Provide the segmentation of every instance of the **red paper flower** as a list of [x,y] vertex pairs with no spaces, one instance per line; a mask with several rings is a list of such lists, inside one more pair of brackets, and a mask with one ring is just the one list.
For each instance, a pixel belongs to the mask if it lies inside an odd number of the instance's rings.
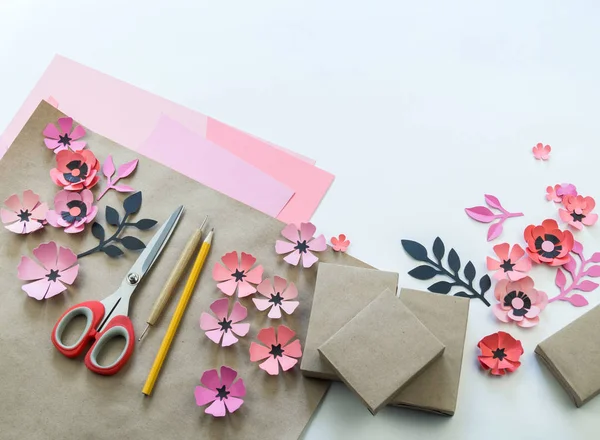
[[281,233],[289,242],[277,240],[275,248],[277,254],[288,254],[283,260],[290,264],[296,266],[302,257],[302,263],[304,268],[309,268],[319,259],[312,253],[323,251],[327,249],[326,239],[322,234],[315,238],[316,227],[310,222],[308,223],[301,223],[300,231],[294,224],[289,224],[283,229]]
[[595,200],[591,197],[584,197],[580,195],[567,195],[563,197],[562,201],[564,208],[559,209],[560,218],[571,226],[579,230],[582,230],[584,225],[589,226],[595,224],[598,219],[598,215],[590,212],[595,208]]
[[231,314],[228,314],[228,298],[223,298],[213,302],[210,307],[216,317],[204,312],[200,315],[200,328],[205,331],[206,336],[216,344],[220,344],[224,347],[235,344],[238,340],[233,333],[241,337],[245,336],[248,332],[250,328],[250,323],[239,323],[247,317],[247,309],[236,301],[233,307]]
[[483,370],[490,370],[490,374],[499,376],[504,375],[508,372],[514,372],[521,364],[519,361],[520,357],[524,352],[521,342],[513,338],[510,334],[501,331],[484,337],[477,345],[481,351],[481,355],[477,357]]
[[265,346],[252,342],[250,348],[250,360],[254,362],[267,359],[258,366],[271,375],[279,375],[279,364],[284,372],[292,368],[298,362],[298,358],[302,356],[301,345],[298,339],[288,344],[289,341],[295,336],[295,332],[283,325],[278,326],[278,334],[276,338],[274,327],[267,328],[260,330],[257,337]]
[[330,240],[332,245],[333,250],[337,252],[346,252],[350,244],[350,243],[349,239],[348,241],[345,234],[340,234],[337,238],[333,236]]
[[541,143],[539,143],[531,149],[534,155],[535,159],[540,160],[547,160],[551,151],[551,146],[549,145],[545,145],[545,146]]
[[49,224],[55,227],[62,227],[66,233],[77,233],[83,231],[86,224],[90,223],[95,217],[98,211],[97,207],[93,206],[94,196],[90,190],[85,189],[79,193],[63,190],[56,194],[54,201],[54,210],[49,210],[46,217]]
[[515,244],[511,251],[509,243],[503,243],[492,247],[498,257],[499,261],[487,256],[487,269],[491,271],[496,271],[494,278],[499,280],[502,279],[508,279],[515,281],[525,277],[527,272],[531,269],[531,260],[525,256],[525,252],[520,245]]
[[298,290],[293,282],[288,283],[284,278],[276,276],[275,275],[273,285],[270,279],[265,279],[257,288],[258,292],[267,299],[261,298],[252,298],[258,310],[263,311],[270,308],[268,317],[272,319],[278,319],[282,317],[281,310],[283,310],[290,316],[299,305],[299,301],[293,301],[298,295]]
[[54,150],[55,154],[65,150],[80,151],[86,147],[86,141],[77,141],[87,133],[82,126],[76,126],[73,130],[73,119],[68,117],[58,119],[59,128],[50,122],[43,131],[43,135],[47,137],[43,140],[48,148]]
[[238,252],[234,251],[224,255],[221,260],[224,266],[216,262],[213,271],[213,280],[221,282],[216,285],[225,295],[232,296],[237,291],[240,298],[248,296],[256,292],[256,288],[252,284],[256,285],[262,281],[263,267],[259,265],[252,269],[252,266],[256,263],[256,258],[249,254],[241,252],[241,262],[238,260]]
[[65,190],[74,191],[79,191],[85,188],[89,189],[93,187],[99,180],[98,172],[100,168],[100,164],[94,155],[90,150],[85,150],[78,153],[72,152],[68,150],[63,150],[56,155],[56,167],[50,171],[51,177],[55,184],[62,186]]
[[518,326],[526,328],[533,327],[539,323],[539,315],[548,304],[548,298],[545,292],[536,290],[533,281],[530,277],[526,277],[518,281],[501,280],[496,284],[495,291],[495,298],[500,302],[494,306],[493,311],[494,315],[501,321],[507,323],[512,321],[516,322]]
[[537,226],[533,225],[529,225],[524,232],[524,237],[527,243],[526,252],[533,261],[539,264],[544,263],[553,266],[559,266],[563,265],[569,261],[569,253],[573,247],[574,239],[571,231],[563,231],[559,229],[556,220],[548,219],[542,222],[542,225]]
[[221,378],[218,374],[216,369],[205,371],[201,378],[201,384],[205,386],[197,386],[194,393],[197,405],[202,406],[213,403],[205,409],[205,413],[210,414],[215,417],[221,417],[225,416],[227,412],[232,413],[239,409],[244,401],[240,398],[245,396],[246,392],[244,382],[241,378],[236,381],[237,373],[234,369],[225,366],[220,367]]
[[8,209],[0,208],[0,218],[7,229],[18,234],[27,234],[43,228],[46,222],[46,216],[48,209],[48,204],[39,202],[39,196],[29,189],[23,192],[21,200],[16,194],[12,195],[6,199],[4,203]]

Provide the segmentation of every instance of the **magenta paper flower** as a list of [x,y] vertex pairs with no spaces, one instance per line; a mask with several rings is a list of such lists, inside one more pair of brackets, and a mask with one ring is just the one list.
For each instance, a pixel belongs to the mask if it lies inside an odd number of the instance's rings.
[[515,244],[511,251],[509,243],[503,243],[492,247],[499,259],[499,261],[487,256],[487,270],[496,272],[493,277],[498,280],[503,279],[508,279],[512,281],[516,281],[525,277],[527,272],[531,269],[531,261],[525,253],[524,249],[520,245]]
[[256,292],[256,288],[252,284],[256,285],[262,281],[263,269],[262,264],[252,268],[256,261],[256,258],[249,254],[241,252],[241,263],[238,259],[238,253],[234,251],[224,255],[221,260],[224,266],[216,262],[213,271],[213,280],[220,282],[217,286],[223,293],[229,296],[234,295],[237,289],[239,298],[248,296]]
[[205,386],[197,386],[194,393],[197,405],[202,406],[213,403],[205,409],[205,413],[217,417],[221,417],[225,416],[227,412],[232,413],[239,409],[244,401],[240,398],[245,396],[246,391],[243,379],[239,378],[236,382],[237,372],[231,368],[226,366],[221,366],[220,371],[221,375],[220,379],[216,369],[205,371],[201,378],[201,384]]
[[548,160],[550,152],[551,152],[551,146],[549,145],[545,145],[545,147],[542,143],[538,143],[537,145],[532,148],[533,156],[534,154],[535,159],[540,160]]
[[65,284],[70,285],[74,282],[78,274],[79,266],[77,263],[77,256],[69,249],[65,247],[58,248],[56,242],[49,242],[40,245],[33,250],[33,254],[41,265],[27,256],[23,256],[18,267],[18,278],[25,281],[35,281],[24,285],[21,287],[29,296],[38,300],[50,298],[59,294],[66,290]]
[[257,298],[252,299],[258,310],[263,311],[270,308],[268,317],[272,319],[278,319],[282,317],[281,310],[285,310],[286,314],[291,315],[299,305],[299,301],[291,301],[298,296],[298,290],[293,282],[288,283],[284,278],[275,276],[272,284],[270,279],[266,279],[256,288],[260,294],[269,299]]
[[279,364],[283,371],[287,371],[295,366],[302,354],[300,341],[297,339],[288,344],[289,341],[295,336],[295,332],[283,325],[280,325],[277,331],[278,335],[276,336],[274,327],[267,328],[260,330],[257,337],[265,346],[252,342],[249,350],[250,354],[250,361],[255,362],[267,359],[258,366],[271,375],[279,375]]
[[66,233],[77,233],[83,231],[86,224],[90,223],[95,217],[98,211],[97,207],[93,205],[94,197],[92,191],[85,189],[79,193],[63,190],[57,193],[54,200],[54,210],[49,210],[46,217],[49,224],[58,228],[62,227]]
[[539,291],[535,289],[533,280],[528,276],[518,281],[500,280],[495,287],[495,298],[500,302],[494,306],[493,311],[494,315],[501,321],[507,323],[512,321],[516,322],[518,326],[526,328],[536,326],[539,322],[539,314],[544,310],[548,303],[548,298],[545,292]]
[[584,225],[589,226],[594,225],[598,219],[598,214],[590,212],[595,208],[595,200],[591,197],[584,197],[580,195],[575,196],[567,195],[562,198],[563,208],[559,209],[559,215],[561,219],[575,229],[582,230]]
[[316,227],[310,223],[301,223],[300,231],[294,224],[289,224],[283,229],[281,233],[289,242],[277,240],[275,248],[277,254],[289,254],[283,259],[288,263],[295,266],[299,263],[301,256],[304,269],[312,266],[319,259],[311,252],[319,252],[327,249],[326,239],[322,234],[315,238]]
[[572,196],[577,196],[578,194],[575,185],[567,183],[563,183],[561,184],[557,184],[553,186],[548,186],[546,189],[546,198],[548,201],[552,201],[556,203],[562,203],[563,197],[571,195]]
[[39,196],[29,189],[22,193],[21,201],[16,194],[12,195],[6,199],[4,203],[8,210],[4,208],[0,209],[0,217],[5,227],[12,232],[20,234],[27,234],[43,228],[46,222],[46,216],[48,209],[48,204],[39,202]]
[[64,150],[80,151],[84,149],[86,145],[86,141],[77,141],[87,133],[82,126],[76,126],[73,130],[73,119],[68,117],[58,119],[58,128],[50,122],[43,131],[43,135],[47,137],[43,140],[48,148],[54,150],[54,154]]
[[346,252],[350,244],[350,242],[347,238],[345,234],[341,234],[337,237],[332,237],[330,240],[333,250],[337,252]]
[[238,340],[233,333],[243,338],[248,332],[250,328],[250,323],[241,323],[239,322],[247,317],[247,309],[236,301],[230,315],[228,315],[228,298],[223,298],[213,302],[210,307],[217,318],[205,312],[201,313],[200,322],[200,328],[205,331],[208,338],[217,344],[221,343],[223,347],[229,346],[235,344]]

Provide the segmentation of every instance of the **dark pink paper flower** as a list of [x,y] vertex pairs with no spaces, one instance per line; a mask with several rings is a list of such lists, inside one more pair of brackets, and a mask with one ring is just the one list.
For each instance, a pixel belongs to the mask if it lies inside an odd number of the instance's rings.
[[43,131],[45,137],[44,141],[47,147],[57,153],[64,150],[80,151],[84,149],[86,145],[86,141],[79,141],[86,133],[85,129],[81,126],[76,126],[73,130],[73,119],[68,117],[58,119],[58,128],[50,122]]
[[89,189],[96,185],[99,180],[98,172],[100,168],[100,164],[94,155],[90,150],[85,150],[77,153],[67,150],[63,150],[56,155],[56,167],[50,171],[50,176],[55,184],[62,187],[66,190],[73,191],[79,191],[85,188]]
[[302,256],[302,263],[304,268],[309,268],[319,259],[311,252],[319,252],[327,249],[326,239],[322,234],[315,238],[316,227],[311,223],[301,223],[300,231],[294,224],[289,224],[282,230],[282,234],[289,242],[277,240],[275,248],[277,254],[288,254],[284,259],[287,263],[296,266],[299,262]]
[[98,210],[97,206],[93,206],[94,196],[90,190],[85,189],[79,193],[63,190],[57,193],[54,200],[54,210],[49,210],[46,217],[49,224],[57,228],[62,227],[66,233],[78,233],[84,230],[86,224],[90,223],[96,217]]
[[595,206],[595,200],[591,197],[584,197],[580,195],[575,196],[567,195],[562,198],[563,208],[559,209],[559,214],[561,219],[575,229],[582,230],[584,225],[589,226],[594,225],[598,219],[598,215],[591,212]]
[[540,160],[547,160],[549,159],[549,155],[551,151],[551,146],[549,145],[545,145],[545,147],[542,143],[538,143],[537,145],[532,148],[533,156],[534,154],[535,159]]
[[341,234],[337,237],[332,237],[330,240],[333,250],[337,252],[346,252],[350,244],[350,242],[347,238],[345,234]]
[[205,409],[205,413],[217,417],[221,417],[226,416],[227,412],[232,413],[239,409],[244,402],[241,398],[245,396],[246,391],[243,379],[239,378],[236,382],[237,372],[231,368],[223,365],[220,369],[221,376],[220,379],[216,369],[205,371],[200,379],[203,386],[197,386],[194,393],[197,405],[202,406],[213,403]]
[[288,283],[284,278],[275,276],[272,284],[270,279],[266,279],[257,287],[258,293],[268,299],[260,298],[252,298],[258,310],[263,311],[270,308],[268,317],[272,319],[278,319],[282,317],[281,310],[285,310],[286,314],[291,315],[299,305],[299,301],[293,301],[298,295],[298,290],[293,282]]
[[300,341],[297,339],[288,344],[289,341],[295,336],[295,332],[283,325],[278,326],[278,335],[276,336],[274,327],[267,328],[260,330],[257,336],[258,340],[265,346],[252,342],[250,348],[250,361],[255,362],[267,359],[258,366],[271,375],[278,375],[280,364],[283,371],[287,371],[295,366],[302,354]]
[[217,287],[225,294],[229,296],[234,295],[237,289],[239,298],[248,296],[256,292],[254,285],[258,284],[262,281],[263,269],[262,264],[252,268],[256,261],[256,258],[249,254],[241,252],[241,263],[238,259],[238,253],[234,251],[224,255],[221,260],[224,266],[216,262],[213,271],[213,279],[218,282]]
[[539,323],[539,315],[544,310],[548,303],[548,298],[545,292],[534,289],[534,281],[530,277],[526,277],[518,281],[500,280],[495,287],[495,297],[498,302],[493,309],[494,315],[501,321],[507,323],[512,321],[516,322],[518,326],[526,328],[533,327]]
[[56,242],[49,242],[40,245],[32,251],[34,255],[41,265],[27,256],[23,256],[18,267],[18,278],[22,280],[34,282],[23,285],[22,288],[30,297],[40,300],[53,297],[61,293],[66,290],[65,284],[70,285],[74,282],[78,274],[79,266],[77,263],[77,256],[69,249],[65,247],[58,248]]
[[498,280],[503,279],[508,279],[512,281],[516,281],[525,277],[527,272],[532,268],[531,260],[525,254],[525,252],[520,245],[515,244],[511,251],[509,243],[503,243],[492,247],[499,259],[499,261],[487,256],[487,269],[491,271],[495,270],[494,278]]
[[228,309],[229,307],[227,298],[223,298],[213,302],[210,307],[215,316],[213,316],[205,312],[202,313],[200,319],[200,328],[205,331],[206,336],[216,344],[220,343],[224,347],[235,344],[238,340],[233,333],[243,338],[248,332],[250,328],[250,323],[239,323],[247,317],[247,309],[236,301],[230,315],[228,315]]
[[8,210],[4,208],[0,209],[0,217],[5,227],[12,232],[20,234],[27,234],[43,228],[46,223],[46,216],[48,209],[48,204],[39,202],[39,196],[29,189],[23,192],[21,201],[16,194],[12,195],[6,199],[4,203]]

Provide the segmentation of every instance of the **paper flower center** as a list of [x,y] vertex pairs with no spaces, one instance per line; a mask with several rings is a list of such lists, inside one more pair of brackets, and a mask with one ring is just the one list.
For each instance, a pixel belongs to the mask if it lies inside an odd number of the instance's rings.
[[297,245],[293,248],[299,251],[301,253],[306,253],[309,247],[305,239],[304,241],[300,242],[301,241],[297,241]]
[[226,332],[231,329],[232,320],[229,320],[229,321],[225,318],[221,321],[217,323],[221,326],[221,331]]
[[267,301],[271,302],[275,305],[281,305],[283,300],[283,299],[278,291],[275,295],[271,294],[271,298]]
[[88,165],[78,160],[70,161],[66,166],[70,171],[70,172],[62,174],[66,180],[71,183],[77,183],[83,180],[87,177],[88,169]]
[[241,282],[246,276],[244,273],[244,271],[239,271],[241,270],[236,269],[236,271],[230,275],[233,277],[234,277],[236,282]]
[[520,291],[512,291],[505,296],[504,301],[504,306],[512,308],[514,316],[524,316],[528,312],[532,305],[531,300],[526,294]]
[[512,264],[510,259],[506,260],[504,260],[502,264],[499,266],[504,270],[505,274],[507,272],[513,271],[513,266],[514,268],[515,264]]
[[221,400],[227,399],[230,392],[226,390],[226,386],[224,384],[222,387],[218,388],[216,388],[217,394],[215,397]]
[[48,281],[56,282],[59,277],[60,279],[60,276],[58,270],[50,270],[50,273],[45,276],[48,278]]
[[69,214],[73,216],[78,216],[81,212],[81,208],[76,206],[73,207],[69,209]]
[[60,134],[58,143],[62,144],[66,146],[70,146],[70,142],[73,140],[69,137],[68,133],[63,134],[65,135],[61,135]]
[[28,222],[32,214],[27,210],[20,210],[20,212],[21,213],[17,214],[20,219],[20,221],[24,222]]
[[61,211],[61,216],[65,221],[69,223],[73,223],[81,220],[86,217],[87,213],[87,208],[84,202],[78,200],[74,200],[67,203],[68,211]]
[[535,241],[535,246],[538,254],[546,258],[554,258],[558,256],[562,250],[562,246],[559,239],[555,236],[550,234],[545,234],[544,237],[538,236]]
[[278,357],[282,357],[284,351],[281,346],[281,344],[277,344],[279,345],[273,345],[269,354],[272,355],[273,355],[274,358]]
[[552,242],[548,241],[544,241],[541,246],[542,250],[545,252],[552,252],[554,249],[554,245]]
[[506,357],[505,350],[504,348],[498,348],[492,352],[493,356],[493,359],[498,359],[501,361]]
[[[572,212],[571,215],[574,221],[579,222],[580,222],[586,217],[584,214],[575,212]],[[576,211],[578,211],[577,209]]]
[[73,176],[78,177],[80,174],[81,173],[79,169],[75,168],[77,169],[73,169],[71,173]]

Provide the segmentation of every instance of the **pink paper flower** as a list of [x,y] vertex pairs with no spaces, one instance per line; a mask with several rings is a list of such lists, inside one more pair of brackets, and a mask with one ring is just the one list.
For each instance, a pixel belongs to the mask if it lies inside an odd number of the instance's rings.
[[85,188],[89,189],[96,185],[99,180],[98,172],[100,168],[100,163],[89,149],[76,153],[69,150],[63,150],[56,155],[56,167],[50,171],[50,175],[55,184],[62,187],[66,190],[73,191],[79,191]]
[[349,239],[348,241],[345,234],[340,234],[337,238],[333,236],[330,240],[332,245],[333,250],[337,252],[346,252],[350,244],[350,243]]
[[221,375],[220,379],[216,369],[205,371],[201,378],[201,384],[205,386],[197,386],[194,393],[197,405],[202,406],[213,403],[205,409],[205,413],[217,417],[221,417],[225,416],[227,412],[232,413],[239,409],[244,401],[240,398],[245,396],[246,391],[243,379],[235,380],[237,376],[237,372],[231,368],[226,366],[221,366],[220,371]]
[[516,281],[525,277],[527,272],[531,269],[531,261],[525,254],[525,252],[521,246],[516,243],[510,251],[510,245],[507,243],[503,243],[492,247],[498,257],[499,261],[487,256],[487,269],[491,271],[496,271],[494,278],[499,280],[502,279],[508,279],[512,281]]
[[538,143],[537,145],[532,148],[533,156],[534,154],[535,159],[540,160],[547,160],[551,151],[551,146],[549,145],[545,145],[545,147],[542,143]]
[[236,301],[230,315],[228,315],[228,298],[223,298],[213,302],[210,307],[216,317],[204,312],[200,316],[200,326],[202,330],[206,331],[206,336],[216,344],[220,344],[224,347],[235,344],[238,340],[233,333],[243,338],[248,332],[250,328],[250,323],[239,323],[247,317],[247,309]]
[[493,311],[494,315],[501,321],[507,323],[514,321],[521,327],[527,328],[535,326],[539,323],[539,314],[544,310],[548,303],[548,298],[545,292],[535,290],[533,281],[530,277],[526,277],[518,281],[500,280],[495,287],[495,298],[500,302],[494,306]]
[[256,261],[256,258],[249,254],[241,252],[241,263],[238,259],[238,253],[235,251],[223,255],[222,259],[224,266],[216,262],[213,271],[213,280],[220,282],[217,286],[224,294],[231,296],[235,294],[237,288],[239,298],[248,296],[256,292],[254,285],[258,284],[262,281],[263,269],[262,264],[252,268]]
[[289,344],[287,343],[295,336],[295,332],[283,325],[279,325],[277,332],[278,334],[276,338],[275,327],[266,328],[259,331],[257,337],[265,346],[252,342],[250,348],[250,361],[255,362],[267,359],[258,366],[271,375],[279,375],[279,364],[284,372],[292,369],[302,355],[300,340],[297,339]]
[[272,319],[278,319],[282,317],[281,310],[285,310],[286,314],[291,315],[299,305],[299,301],[291,301],[298,296],[297,288],[293,282],[288,283],[284,278],[276,276],[275,275],[273,285],[270,279],[265,279],[257,288],[259,293],[269,299],[255,298],[252,299],[258,310],[263,311],[270,308],[268,317]]
[[9,209],[0,208],[0,217],[5,227],[12,232],[20,234],[27,234],[43,228],[46,222],[45,218],[48,208],[47,204],[39,202],[39,196],[29,189],[22,193],[22,202],[16,194],[12,195],[6,199],[4,203]]
[[567,195],[563,197],[562,201],[564,208],[559,209],[560,219],[567,223],[575,229],[582,230],[584,225],[589,226],[595,224],[598,219],[598,215],[590,212],[595,208],[595,200],[591,197],[584,197],[580,195],[575,196],[571,195]]
[[319,252],[327,249],[326,239],[322,234],[315,238],[316,227],[311,223],[301,223],[300,231],[294,224],[288,224],[280,233],[291,242],[288,242],[277,239],[275,249],[278,254],[288,254],[284,259],[287,263],[296,266],[299,262],[302,256],[302,263],[304,268],[309,268],[319,259],[311,252]]
[[546,197],[548,201],[552,201],[556,203],[561,203],[564,197],[569,195],[576,196],[578,195],[575,185],[567,183],[553,185],[555,187],[549,186],[546,189]]
[[40,245],[33,250],[33,254],[41,265],[27,256],[23,256],[18,267],[18,278],[25,281],[35,281],[24,285],[21,288],[31,297],[40,300],[53,297],[61,293],[66,290],[65,284],[70,285],[74,282],[78,274],[79,266],[77,263],[77,256],[69,249],[65,247],[58,248],[56,242],[49,242]]
[[54,150],[55,153],[65,150],[80,151],[84,149],[86,145],[86,141],[77,141],[87,133],[82,126],[76,126],[73,130],[73,119],[68,117],[58,119],[59,128],[50,122],[43,131],[43,135],[47,137],[43,140],[48,148]]
[[97,207],[93,206],[94,196],[90,190],[85,189],[79,193],[63,190],[57,193],[54,200],[54,210],[49,210],[46,217],[49,224],[57,228],[62,227],[66,233],[77,233],[83,231],[86,224],[90,223],[95,217],[98,211]]

